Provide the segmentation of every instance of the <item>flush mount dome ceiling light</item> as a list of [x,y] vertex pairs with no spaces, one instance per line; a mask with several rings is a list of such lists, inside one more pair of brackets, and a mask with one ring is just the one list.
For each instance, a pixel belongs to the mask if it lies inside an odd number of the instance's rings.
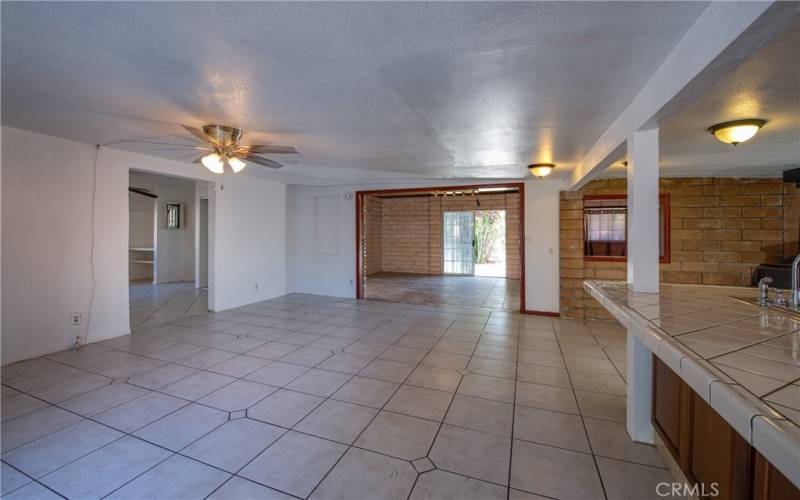
[[532,175],[538,178],[543,178],[550,174],[555,167],[555,164],[545,163],[538,163],[534,164],[531,164],[527,166]]
[[760,119],[744,119],[720,123],[712,126],[707,130],[722,142],[735,146],[752,138],[766,122],[766,120]]

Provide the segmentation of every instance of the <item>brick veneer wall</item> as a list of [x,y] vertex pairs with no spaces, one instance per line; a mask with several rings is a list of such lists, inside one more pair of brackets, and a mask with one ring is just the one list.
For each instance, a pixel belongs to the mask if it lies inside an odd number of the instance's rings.
[[405,197],[401,198],[383,198],[383,226],[382,271],[389,272],[423,274],[431,274],[430,246],[431,240],[429,220],[431,198],[425,197]]
[[[660,191],[671,195],[671,262],[659,264],[661,282],[672,283],[749,286],[751,270],[759,263],[775,261],[779,256],[796,254],[798,250],[798,231],[800,223],[800,189],[772,178],[668,178],[660,180]],[[565,317],[580,318],[609,318],[608,313],[596,301],[582,290],[583,279],[626,279],[626,264],[622,262],[598,262],[583,260],[583,196],[626,193],[626,180],[620,179],[591,181],[581,192],[561,192],[560,231],[561,314]]]
[[368,195],[364,200],[366,212],[372,216],[365,218],[364,230],[365,246],[366,252],[364,256],[365,271],[367,276],[381,271],[382,267],[383,229],[382,204],[382,199]]
[[[380,271],[391,272],[442,275],[442,211],[480,210],[506,210],[506,272],[508,278],[519,278],[520,273],[519,236],[519,193],[500,193],[450,197],[409,197],[381,198],[381,209],[370,209],[369,200],[376,197],[367,196],[365,202],[367,207],[366,230],[377,225],[372,219],[381,218],[382,236],[380,243],[370,243],[369,234],[365,237],[368,256],[366,260],[367,274],[378,272],[369,261],[369,255],[376,255],[369,247],[381,244]],[[480,200],[480,207],[477,206],[476,200]]]

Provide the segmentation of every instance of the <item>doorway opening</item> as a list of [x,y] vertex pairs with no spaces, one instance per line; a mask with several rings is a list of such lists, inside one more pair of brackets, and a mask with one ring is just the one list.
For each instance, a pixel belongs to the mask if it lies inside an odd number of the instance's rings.
[[475,222],[474,226],[475,250],[475,267],[474,274],[477,276],[506,278],[507,259],[506,236],[506,210],[481,210],[474,213]]
[[467,211],[443,212],[443,273],[450,275],[467,275],[506,278],[506,210],[476,210]]
[[437,187],[366,191],[356,193],[356,297],[397,302],[465,306],[507,311],[524,311],[524,257],[523,253],[524,197],[522,182],[490,185]]
[[208,289],[208,245],[209,241],[208,228],[209,220],[208,215],[208,208],[209,202],[208,198],[199,198],[199,215],[198,222],[199,226],[198,259],[198,270],[196,282],[197,288]]
[[158,325],[189,314],[196,314],[208,311],[208,289],[201,286],[208,286],[208,239],[209,235],[208,200],[201,200],[201,194],[208,196],[208,182],[140,171],[130,170],[129,175],[129,237],[128,254],[130,323],[132,327]]

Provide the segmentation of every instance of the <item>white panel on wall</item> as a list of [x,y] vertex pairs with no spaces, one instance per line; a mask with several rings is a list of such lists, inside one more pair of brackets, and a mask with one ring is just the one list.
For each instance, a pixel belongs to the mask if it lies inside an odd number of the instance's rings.
[[315,254],[334,255],[339,255],[340,235],[340,196],[336,195],[332,196],[314,196],[314,248]]

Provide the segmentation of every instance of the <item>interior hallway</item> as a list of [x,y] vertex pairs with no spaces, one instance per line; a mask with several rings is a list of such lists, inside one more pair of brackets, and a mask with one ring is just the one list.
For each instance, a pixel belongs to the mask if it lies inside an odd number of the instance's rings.
[[509,311],[519,311],[520,296],[519,280],[502,278],[470,276],[425,275],[398,273],[376,273],[365,277],[365,298],[393,302],[415,304],[472,307],[484,310]]
[[149,498],[290,498],[465,498],[534,498],[532,494],[560,498],[651,498],[656,482],[672,480],[653,447],[631,443],[625,431],[625,332],[613,322],[561,320],[458,306],[440,306],[352,300],[306,295],[291,295],[221,313],[197,312],[154,327],[135,327],[132,335],[3,367],[3,498],[98,498],[103,496]]

